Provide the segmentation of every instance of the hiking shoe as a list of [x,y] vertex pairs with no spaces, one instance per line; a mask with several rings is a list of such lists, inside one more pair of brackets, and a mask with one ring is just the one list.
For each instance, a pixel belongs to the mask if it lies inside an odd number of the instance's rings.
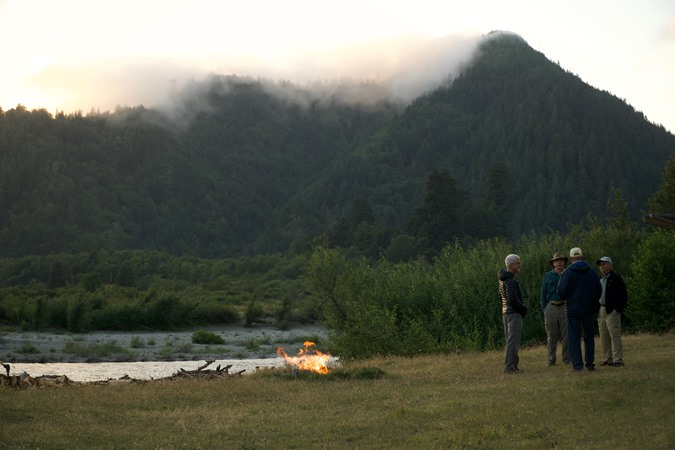
[[548,361],[547,365],[548,367],[555,366],[556,362],[557,361]]
[[612,366],[615,364],[611,361],[604,361],[600,363],[600,366]]
[[624,365],[623,361],[615,361],[612,365],[615,367],[619,367],[624,366]]
[[595,370],[595,366],[594,364],[590,364],[586,366],[586,369],[590,372],[594,371]]

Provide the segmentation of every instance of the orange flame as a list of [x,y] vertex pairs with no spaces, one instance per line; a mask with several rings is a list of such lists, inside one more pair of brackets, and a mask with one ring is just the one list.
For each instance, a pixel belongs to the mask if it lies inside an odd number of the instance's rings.
[[[286,362],[299,369],[324,374],[330,373],[326,364],[331,357],[331,354],[325,354],[315,349],[311,349],[309,348],[315,346],[315,342],[305,341],[303,349],[298,350],[298,356],[292,357],[288,356],[284,351],[282,347],[277,348],[277,356],[283,356]],[[310,350],[312,350],[313,354],[309,354]]]

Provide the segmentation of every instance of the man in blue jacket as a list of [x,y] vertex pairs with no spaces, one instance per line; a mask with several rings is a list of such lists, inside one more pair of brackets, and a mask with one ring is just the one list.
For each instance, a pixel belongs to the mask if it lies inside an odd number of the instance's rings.
[[570,260],[571,264],[562,274],[558,288],[558,294],[565,303],[568,323],[568,329],[569,351],[574,371],[581,372],[584,366],[584,361],[582,357],[580,335],[583,327],[585,367],[589,372],[595,370],[594,355],[595,351],[594,338],[594,331],[596,307],[602,292],[602,288],[597,274],[587,262],[583,260],[583,252],[579,247],[575,247],[570,250]]

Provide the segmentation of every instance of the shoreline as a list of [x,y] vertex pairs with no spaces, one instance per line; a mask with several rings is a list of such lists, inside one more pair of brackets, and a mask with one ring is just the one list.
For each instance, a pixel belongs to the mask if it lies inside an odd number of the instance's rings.
[[[228,325],[199,327],[176,331],[155,331],[117,332],[97,331],[85,333],[22,331],[0,331],[0,361],[7,363],[55,363],[185,361],[237,359],[261,359],[277,357],[277,348],[281,347],[289,354],[293,354],[303,347],[303,343],[308,340],[315,342],[319,348],[326,339],[327,329],[317,325],[295,325],[283,331],[269,325],[248,327]],[[196,344],[191,341],[192,335],[196,330],[203,330],[220,336],[225,344]]]

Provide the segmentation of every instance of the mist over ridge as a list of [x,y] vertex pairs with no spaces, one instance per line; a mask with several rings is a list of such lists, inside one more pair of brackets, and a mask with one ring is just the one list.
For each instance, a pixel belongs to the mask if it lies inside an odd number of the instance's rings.
[[169,94],[150,107],[155,108],[175,121],[190,121],[198,113],[211,111],[204,99],[208,92],[226,96],[235,84],[258,83],[269,94],[289,104],[307,108],[313,103],[325,104],[332,103],[370,107],[384,103],[404,107],[420,96],[441,86],[450,84],[475,57],[481,44],[487,40],[503,35],[518,36],[514,33],[497,31],[481,36],[446,36],[434,39],[409,37],[383,41],[365,47],[359,46],[343,49],[338,52],[304,57],[288,67],[276,69],[265,65],[255,66],[235,66],[229,71],[212,72],[200,79],[188,79],[181,84],[176,80],[172,80]]

